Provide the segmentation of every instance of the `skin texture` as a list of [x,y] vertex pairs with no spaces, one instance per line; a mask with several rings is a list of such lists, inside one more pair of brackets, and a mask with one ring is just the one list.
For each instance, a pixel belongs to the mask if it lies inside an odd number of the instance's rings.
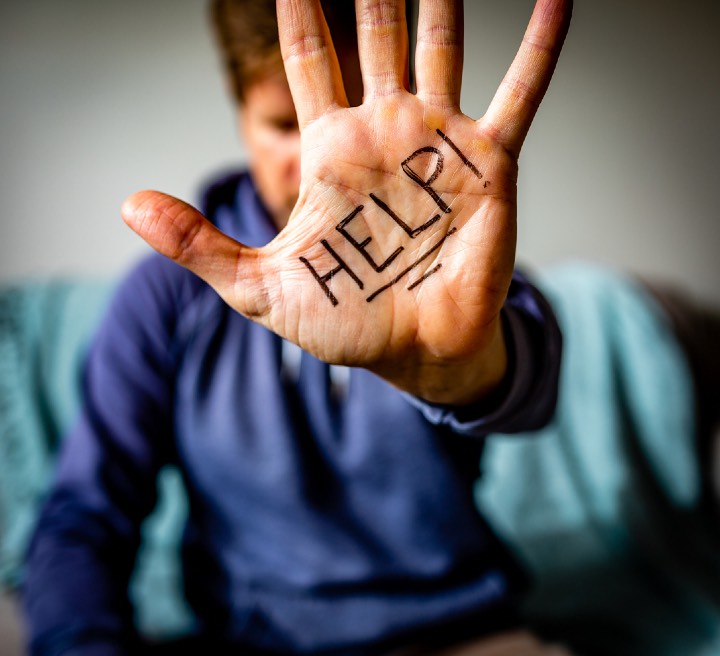
[[[463,404],[479,401],[498,386],[507,369],[507,357],[500,316],[512,276],[515,255],[517,156],[550,80],[569,24],[571,0],[538,0],[520,49],[483,118],[474,121],[459,110],[463,42],[462,3],[455,0],[425,0],[420,3],[416,60],[416,95],[407,90],[407,36],[403,0],[357,0],[358,46],[365,95],[359,107],[349,107],[335,51],[318,2],[307,0],[278,0],[278,23],[285,70],[300,129],[300,183],[298,197],[284,229],[268,246],[251,250],[220,233],[192,207],[154,190],[134,194],[121,209],[127,224],[156,249],[206,280],[233,308],[327,362],[369,368],[397,387],[434,403]],[[283,223],[287,197],[271,174],[259,187],[279,223]],[[413,229],[441,217],[412,238],[372,199],[372,193]],[[336,228],[340,222],[362,206],[345,230],[365,250],[365,254]],[[262,140],[246,123],[244,133],[255,155]],[[383,272],[377,272],[366,257],[379,264],[403,248]],[[368,302],[370,295],[412,267],[399,281]],[[340,261],[346,265],[322,285],[317,279],[337,268]],[[426,273],[430,277],[410,289]]]

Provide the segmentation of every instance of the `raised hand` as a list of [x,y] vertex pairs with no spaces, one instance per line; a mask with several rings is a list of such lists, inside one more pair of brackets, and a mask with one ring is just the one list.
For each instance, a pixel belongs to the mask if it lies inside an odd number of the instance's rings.
[[357,0],[359,52],[365,93],[362,105],[349,108],[332,42],[318,0],[278,0],[278,20],[283,59],[301,130],[301,181],[299,198],[286,227],[268,246],[253,250],[223,235],[190,206],[157,192],[140,192],[126,201],[122,212],[127,223],[156,249],[204,278],[233,308],[325,361],[369,368],[400,388],[434,402],[467,403],[480,399],[497,385],[507,368],[500,314],[512,275],[515,254],[517,156],[553,72],[569,22],[571,0],[538,0],[519,51],[484,117],[475,121],[459,110],[463,41],[461,0],[424,0],[420,4],[416,59],[416,95],[407,90],[407,35],[403,0]]

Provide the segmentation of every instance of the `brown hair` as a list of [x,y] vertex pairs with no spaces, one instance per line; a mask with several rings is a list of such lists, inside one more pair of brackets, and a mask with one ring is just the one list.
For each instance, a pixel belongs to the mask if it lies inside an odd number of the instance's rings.
[[[210,13],[217,41],[234,96],[239,102],[243,101],[246,89],[256,81],[282,71],[282,60],[280,52],[275,0],[210,0]],[[335,43],[342,44],[339,54],[342,64],[347,52],[354,52],[357,41],[353,0],[323,0],[322,6]],[[353,77],[359,77],[359,72],[353,71]]]
[[278,31],[275,9],[275,0],[212,0],[210,4],[211,17],[217,41],[234,96],[238,101],[242,102],[245,89],[251,84],[269,73],[282,70],[282,61],[280,53]]

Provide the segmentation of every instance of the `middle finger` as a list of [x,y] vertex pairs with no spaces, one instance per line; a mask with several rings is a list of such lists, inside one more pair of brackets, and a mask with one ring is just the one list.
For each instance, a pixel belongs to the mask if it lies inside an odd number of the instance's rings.
[[433,105],[459,107],[463,64],[463,0],[421,0],[420,5],[415,67],[416,73],[417,95],[425,102]]
[[404,0],[356,0],[356,5],[358,36],[358,46],[365,97],[389,95],[407,88],[408,82],[408,40]]

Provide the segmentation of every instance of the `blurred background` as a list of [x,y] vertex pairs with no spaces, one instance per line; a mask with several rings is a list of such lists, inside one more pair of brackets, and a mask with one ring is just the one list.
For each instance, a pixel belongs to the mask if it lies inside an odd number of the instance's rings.
[[[146,248],[121,222],[118,207],[126,195],[141,188],[154,187],[193,202],[200,182],[219,170],[243,162],[244,151],[236,136],[234,112],[223,83],[208,24],[205,2],[197,0],[25,0],[0,4],[0,189],[4,211],[0,231],[0,282],[51,275],[119,276]],[[549,94],[540,111],[521,158],[519,260],[531,269],[570,259],[587,259],[676,284],[696,295],[720,305],[720,213],[716,197],[719,182],[720,118],[720,2],[716,0],[576,0],[574,23]],[[515,52],[532,9],[532,0],[467,0],[463,111],[474,117],[481,116]]]
[[[120,220],[119,207],[125,195],[152,186],[194,203],[200,183],[222,169],[241,165],[245,154],[236,136],[234,110],[224,86],[208,23],[206,3],[200,0],[16,0],[0,2],[0,193],[3,200],[0,224],[0,283],[57,276],[117,277],[146,251],[146,247]],[[716,195],[720,184],[720,0],[576,0],[575,19],[556,75],[521,157],[518,260],[531,269],[541,269],[561,260],[590,260],[675,285],[720,307],[720,212]],[[533,0],[466,0],[466,51],[463,110],[473,117],[481,116],[512,59],[532,10]],[[6,600],[0,596],[0,655],[18,653],[18,627]]]

